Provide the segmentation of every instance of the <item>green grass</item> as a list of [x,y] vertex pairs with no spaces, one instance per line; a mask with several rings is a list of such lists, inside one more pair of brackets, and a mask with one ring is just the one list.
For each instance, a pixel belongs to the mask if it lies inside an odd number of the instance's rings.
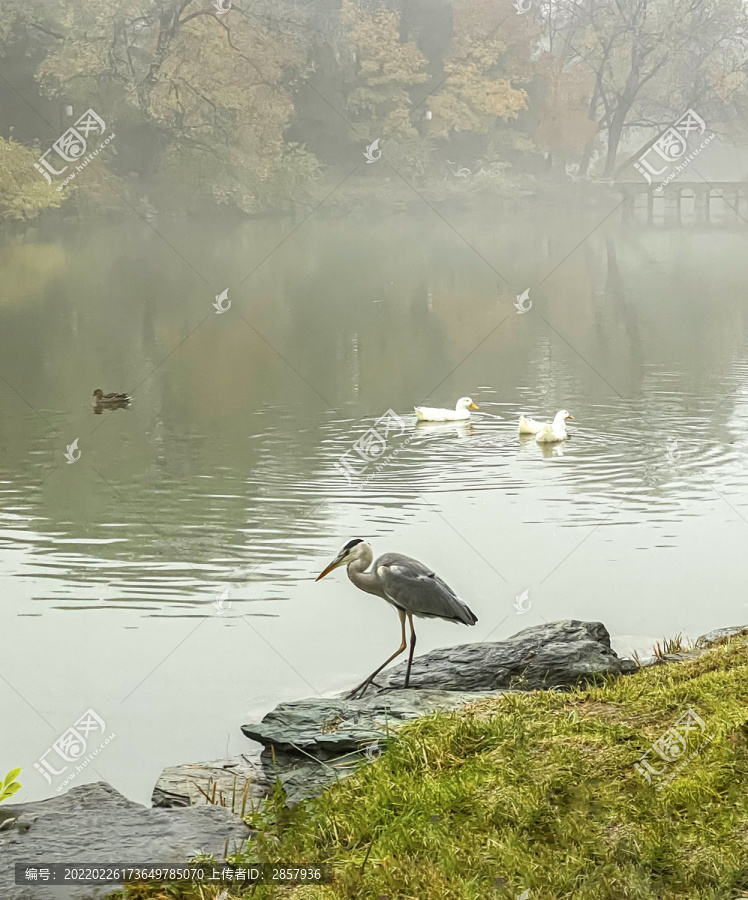
[[[461,713],[433,715],[406,727],[377,763],[365,764],[357,774],[328,790],[323,797],[287,812],[278,801],[251,823],[261,832],[242,859],[243,865],[259,861],[334,865],[333,886],[257,886],[253,897],[299,900],[344,900],[351,897],[396,900],[507,900],[529,889],[529,900],[637,900],[644,899],[733,900],[748,889],[748,638],[740,637],[686,663],[652,667],[586,690],[508,695],[477,703]],[[706,732],[688,745],[692,751],[707,734],[714,737],[668,784],[654,776],[650,786],[634,768],[635,761],[691,707],[705,722]],[[152,898],[213,899],[221,889],[206,887],[136,888],[123,895],[130,900]]]

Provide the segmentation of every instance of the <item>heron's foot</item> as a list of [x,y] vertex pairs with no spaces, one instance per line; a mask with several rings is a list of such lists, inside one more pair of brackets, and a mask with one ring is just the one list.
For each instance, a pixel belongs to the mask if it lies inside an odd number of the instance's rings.
[[360,699],[364,694],[370,683],[371,682],[364,682],[355,688],[347,695],[345,699],[350,700]]
[[345,698],[349,700],[358,699],[362,699],[370,685],[377,687],[381,691],[385,689],[372,679],[367,679],[352,690],[350,694]]

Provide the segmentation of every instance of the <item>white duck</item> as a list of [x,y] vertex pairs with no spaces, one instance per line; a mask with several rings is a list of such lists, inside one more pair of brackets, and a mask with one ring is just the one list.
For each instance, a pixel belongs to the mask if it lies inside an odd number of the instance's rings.
[[457,421],[466,420],[470,418],[470,409],[476,410],[480,408],[468,397],[463,397],[458,400],[454,410],[436,408],[420,407],[414,407],[418,421],[430,421],[434,422]]
[[565,419],[571,419],[574,417],[566,410],[560,410],[555,416],[552,423],[543,424],[539,431],[536,434],[535,438],[538,443],[556,443],[567,439],[567,435],[565,423]]
[[524,415],[520,415],[518,430],[519,434],[536,434],[543,428],[544,424],[533,419],[525,417]]

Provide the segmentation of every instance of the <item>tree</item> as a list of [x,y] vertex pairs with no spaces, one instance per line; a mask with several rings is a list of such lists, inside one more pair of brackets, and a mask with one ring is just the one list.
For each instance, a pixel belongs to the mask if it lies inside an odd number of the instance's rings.
[[397,170],[421,177],[427,168],[432,146],[421,138],[411,118],[412,101],[410,89],[429,80],[426,72],[427,60],[414,41],[401,39],[401,14],[382,3],[367,9],[360,0],[343,0],[340,15],[343,32],[343,63],[346,78],[343,84],[343,105],[353,122],[361,125],[371,139],[384,138],[388,160]]
[[[529,67],[522,65],[511,70],[517,41],[512,39],[511,23],[505,23],[505,16],[497,23],[495,4],[487,4],[482,0],[456,0],[454,7],[454,34],[445,66],[446,80],[443,87],[429,100],[434,116],[431,134],[443,137],[462,131],[486,134],[496,127],[497,121],[515,119],[527,104],[527,94],[523,88],[514,86],[513,82],[528,80]],[[524,49],[529,52],[529,44],[525,44]]]
[[563,60],[549,52],[538,62],[544,88],[542,101],[539,102],[541,112],[534,136],[537,146],[548,155],[549,165],[556,154],[563,162],[573,151],[581,152],[594,141],[596,130],[594,121],[590,118],[589,97],[594,88],[594,76],[586,65],[576,61],[566,66]]
[[[741,0],[568,0],[546,0],[543,11],[552,33],[560,37],[554,48],[568,63],[574,61],[589,66],[595,78],[589,101],[590,118],[595,121],[597,134],[605,140],[605,176],[613,176],[620,145],[626,133],[635,128],[649,128],[656,132],[670,124],[690,107],[697,108],[705,115],[707,106],[724,120],[726,111],[719,108],[719,96],[726,84],[742,86],[747,52],[748,20]],[[589,162],[592,146],[588,143],[580,168],[584,173]]]
[[412,104],[408,91],[409,86],[425,82],[428,77],[423,70],[428,62],[413,41],[401,43],[399,31],[400,17],[398,13],[382,6],[370,13],[364,10],[358,0],[342,0],[341,21],[346,28],[351,56],[355,66],[354,83],[346,98],[346,108],[374,131],[380,130],[389,134],[396,132],[407,134],[413,133],[408,114]]
[[41,210],[59,207],[64,199],[62,192],[57,191],[55,186],[48,184],[34,168],[39,156],[38,152],[13,141],[0,138],[0,216],[6,219],[33,219]]
[[283,135],[294,109],[293,99],[284,83],[287,67],[302,62],[295,39],[272,33],[248,14],[234,8],[222,16],[215,7],[193,0],[68,0],[57,11],[58,22],[45,22],[45,34],[57,36],[38,68],[37,77],[46,94],[78,98],[89,104],[96,95],[110,115],[133,118],[133,111],[156,131],[161,149],[159,169],[163,183],[170,183],[170,167],[180,163],[200,176],[191,187],[252,212],[271,200],[274,189],[301,191],[303,182],[312,183],[318,171],[314,160],[299,144],[286,144]]

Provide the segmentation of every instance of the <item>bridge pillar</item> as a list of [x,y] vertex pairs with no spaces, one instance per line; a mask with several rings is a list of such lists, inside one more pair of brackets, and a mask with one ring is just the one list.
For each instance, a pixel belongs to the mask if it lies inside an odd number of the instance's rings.
[[[646,196],[646,223],[651,226],[654,222],[655,200],[663,202],[665,219],[671,219],[675,216],[679,222],[683,220],[683,203],[685,199],[693,197],[694,217],[697,224],[712,224],[711,211],[711,200],[713,196],[721,198],[733,211],[735,218],[748,218],[748,179],[741,182],[714,182],[710,185],[704,182],[682,182],[665,184],[660,192],[656,192],[657,184],[647,186],[644,182],[624,182],[615,186],[622,199],[622,220],[628,221],[636,217],[640,204],[639,197]],[[729,218],[729,213],[719,213],[719,221]]]
[[709,222],[710,214],[710,188],[707,184],[706,186],[699,186],[694,189],[694,205],[697,221],[701,223]]
[[663,193],[664,213],[665,220],[674,219],[680,222],[681,214],[681,193],[679,189],[674,188],[669,191],[665,188]]

